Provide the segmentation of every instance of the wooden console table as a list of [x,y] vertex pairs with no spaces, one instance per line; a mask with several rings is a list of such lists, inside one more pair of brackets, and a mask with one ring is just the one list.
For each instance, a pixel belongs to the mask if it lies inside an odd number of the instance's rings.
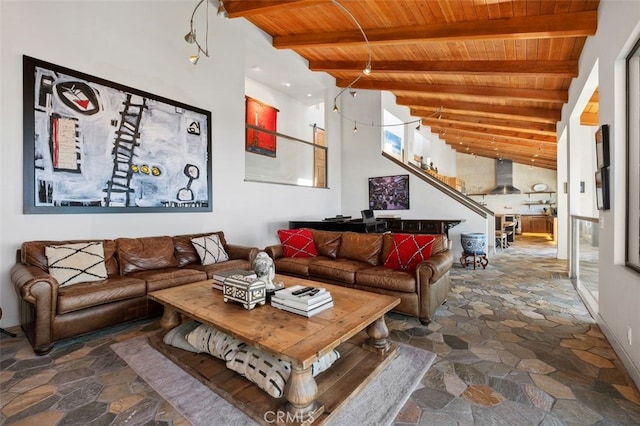
[[394,232],[412,233],[421,234],[438,234],[445,233],[449,239],[448,230],[465,221],[464,219],[386,219],[387,223],[387,230]]

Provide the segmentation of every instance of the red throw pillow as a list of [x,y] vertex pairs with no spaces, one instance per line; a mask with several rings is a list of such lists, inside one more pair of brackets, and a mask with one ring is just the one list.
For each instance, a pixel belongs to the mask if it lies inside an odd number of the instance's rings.
[[280,241],[283,246],[283,253],[284,257],[310,257],[317,256],[318,254],[311,231],[305,228],[300,229],[284,230],[277,230]]
[[431,235],[407,234],[393,234],[393,247],[386,259],[385,258],[384,266],[392,269],[410,272],[414,272],[419,263],[430,258],[435,237]]

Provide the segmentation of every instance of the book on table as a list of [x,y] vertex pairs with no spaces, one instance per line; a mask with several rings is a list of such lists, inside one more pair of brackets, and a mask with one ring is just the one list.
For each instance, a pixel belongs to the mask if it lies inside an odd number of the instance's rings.
[[233,269],[217,271],[213,274],[213,281],[212,287],[221,290],[223,289],[224,280],[230,277],[241,279],[242,278],[257,279],[257,276],[255,272],[251,270]]
[[329,308],[333,306],[333,300],[331,295],[326,289],[322,288],[305,287],[298,285],[276,291],[271,297],[271,301],[272,305],[278,308],[286,310],[306,316],[310,316],[316,313]]
[[311,317],[334,306],[333,299],[326,300],[313,308],[309,309],[300,309],[293,307],[290,305],[284,305],[280,303],[272,298],[271,303],[272,306],[285,311],[300,315],[307,317]]
[[311,305],[316,304],[320,301],[324,300],[331,299],[330,293],[324,288],[307,287],[300,285],[296,285],[288,287],[276,291],[272,297],[285,302],[290,301],[298,304],[307,305]]

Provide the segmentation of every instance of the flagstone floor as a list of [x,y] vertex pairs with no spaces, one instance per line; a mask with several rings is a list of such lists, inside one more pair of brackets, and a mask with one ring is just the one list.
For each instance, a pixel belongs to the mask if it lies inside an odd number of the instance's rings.
[[[566,275],[564,261],[555,260],[555,245],[542,237],[518,236],[515,243],[491,256],[487,270],[464,269],[456,262],[452,271],[452,291],[430,325],[424,326],[414,319],[395,314],[389,316],[388,323],[393,339],[435,352],[438,357],[396,419],[395,425],[640,425],[640,396],[619,360],[582,303]],[[158,318],[117,327],[57,344],[51,354],[36,357],[18,327],[11,328],[19,337],[0,336],[0,425],[188,425],[187,421],[127,366],[109,347],[112,343],[159,329]]]
[[414,319],[392,314],[388,324],[394,339],[433,351],[438,357],[396,419],[396,425],[636,425],[640,424],[640,394],[606,339],[582,302],[567,276],[566,262],[555,259],[556,245],[541,235],[531,234],[523,237],[518,236],[515,243],[491,257],[487,270],[464,269],[457,263],[452,271],[452,290],[445,305],[438,310],[434,321],[424,328]]

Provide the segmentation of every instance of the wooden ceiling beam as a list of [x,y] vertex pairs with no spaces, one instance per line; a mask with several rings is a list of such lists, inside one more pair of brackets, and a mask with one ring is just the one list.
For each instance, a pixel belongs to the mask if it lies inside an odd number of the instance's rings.
[[[475,128],[480,131],[495,132],[521,132],[530,134],[533,136],[541,136],[552,137],[555,142],[556,135],[556,131],[538,131],[525,127],[520,127],[504,125],[483,124],[467,121],[443,119],[438,120],[437,118],[433,117],[429,118],[422,118],[421,124],[430,127],[434,126],[447,127],[452,129],[463,128],[461,126],[466,126],[469,128]],[[419,117],[420,115],[414,113],[414,110],[411,110],[411,115]]]
[[[386,61],[372,61],[372,74],[380,73],[443,74],[450,76],[455,75],[522,76],[565,78],[575,78],[578,74],[578,61],[573,60],[561,61],[536,61],[500,60],[466,61]],[[361,72],[365,64],[363,60],[358,61],[322,60],[309,60],[309,69],[316,71],[322,71],[330,73],[345,72]]]
[[529,137],[516,135],[502,134],[498,132],[481,131],[471,128],[465,128],[471,126],[459,126],[455,127],[441,126],[430,126],[432,132],[439,135],[446,134],[447,138],[451,137],[470,138],[472,139],[501,142],[523,142],[525,146],[529,146],[535,149],[544,144],[557,145],[555,138],[541,137],[534,139]]
[[546,158],[538,157],[532,158],[532,156],[527,153],[519,152],[521,151],[501,152],[497,155],[494,151],[485,149],[481,147],[470,147],[468,151],[466,146],[462,149],[451,144],[448,144],[457,152],[463,154],[479,156],[492,159],[509,159],[521,164],[530,165],[538,167],[544,167],[554,169],[556,168],[557,162],[555,158]]
[[530,121],[548,123],[555,123],[560,120],[561,108],[551,109],[531,108],[507,106],[468,102],[459,102],[431,100],[408,97],[396,97],[396,103],[411,108],[433,108],[434,111],[439,108],[443,108],[443,111],[464,114],[497,118],[514,118],[526,121]]
[[524,100],[565,104],[568,100],[568,94],[566,90],[550,90],[526,89],[502,87],[458,85],[432,84],[367,79],[365,80],[361,79],[355,83],[351,84],[353,80],[339,79],[336,83],[338,87],[348,87],[361,89],[374,90],[420,92],[421,97],[445,95],[452,95],[486,97],[496,97],[502,99]]
[[[519,40],[567,37],[587,37],[595,34],[597,27],[597,10],[583,12],[563,13],[549,15],[525,16],[501,19],[492,19],[480,21],[467,21],[451,23],[388,28],[367,29],[366,34],[370,45],[402,44],[424,42],[437,42],[493,40]],[[280,49],[293,49],[327,47],[338,48],[342,46],[364,44],[363,34],[357,29],[347,31],[314,33],[291,35],[277,35],[273,37],[273,46]]]
[[[442,121],[453,123],[460,123],[505,130],[514,129],[522,129],[533,133],[537,133],[547,135],[556,135],[556,125],[549,123],[540,123],[521,120],[507,119],[498,119],[489,117],[477,116],[471,116],[464,114],[456,114],[445,111],[441,113],[436,113],[432,110],[418,109],[411,109],[410,114],[416,117],[420,117],[424,120],[436,120],[439,116]],[[427,122],[423,121],[423,124],[428,125]]]
[[246,17],[264,14],[281,10],[285,10],[289,11],[293,8],[312,6],[322,4],[326,4],[326,0],[248,0],[236,1],[228,0],[224,2],[229,18]]
[[498,129],[486,126],[479,126],[462,122],[448,122],[447,120],[427,119],[422,119],[423,124],[442,129],[450,129],[448,130],[475,132],[492,137],[497,136],[506,137],[514,139],[522,139],[537,143],[544,143],[556,145],[556,134],[547,135],[531,132],[525,129]]
[[[538,167],[547,169],[556,170],[557,164],[555,160],[530,161],[530,158],[525,157],[515,154],[511,155],[506,155],[499,157],[503,159],[511,160],[515,163],[522,164],[522,165]],[[495,157],[489,154],[479,153],[475,153],[476,156],[495,160],[499,159]],[[464,154],[469,154],[466,152],[460,152]]]
[[580,117],[580,123],[581,125],[590,126],[598,126],[599,124],[599,113],[593,113],[583,112]]

